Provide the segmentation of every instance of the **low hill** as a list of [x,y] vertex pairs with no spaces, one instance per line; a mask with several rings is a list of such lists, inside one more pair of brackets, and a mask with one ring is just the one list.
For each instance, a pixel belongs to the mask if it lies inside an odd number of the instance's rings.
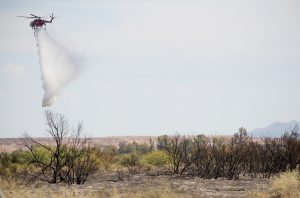
[[251,135],[254,137],[261,137],[265,136],[276,137],[280,137],[283,133],[292,129],[297,125],[300,126],[300,122],[293,120],[295,121],[287,122],[276,122],[266,127],[262,128],[255,129],[251,131],[249,131],[249,135]]

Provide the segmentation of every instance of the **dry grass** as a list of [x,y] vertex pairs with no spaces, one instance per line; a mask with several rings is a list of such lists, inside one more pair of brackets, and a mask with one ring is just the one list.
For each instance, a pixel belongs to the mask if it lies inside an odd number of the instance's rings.
[[300,179],[299,172],[295,170],[296,171],[288,172],[284,173],[280,175],[280,177],[274,180],[272,184],[272,189],[274,196],[287,197],[293,198],[296,197],[300,198]]
[[295,170],[296,171],[291,171],[280,174],[280,176],[272,180],[272,186],[269,192],[252,192],[249,197],[254,198],[281,198],[299,198],[300,196],[300,176],[299,171]]
[[262,192],[252,192],[249,194],[249,198],[270,198],[272,197],[268,194],[270,193]]
[[169,188],[153,190],[146,190],[142,192],[134,192],[118,190],[117,188],[107,189],[94,189],[88,186],[83,187],[81,186],[71,186],[51,185],[38,183],[28,186],[25,185],[21,182],[11,179],[0,179],[0,198],[4,197],[7,198],[33,198],[37,197],[58,198],[70,198],[68,197],[76,198],[80,198],[84,197],[91,198],[105,198],[109,197],[114,198],[130,198],[134,197],[139,198],[145,197],[146,198],[179,198],[188,197],[185,195],[176,193],[169,189]]
[[115,187],[110,194],[110,197],[113,198],[122,198],[126,197],[130,198],[134,197],[135,198],[182,198],[189,197],[189,196],[182,194],[176,193],[167,189],[160,189],[151,191],[147,190],[143,191],[145,192],[125,193],[120,193]]

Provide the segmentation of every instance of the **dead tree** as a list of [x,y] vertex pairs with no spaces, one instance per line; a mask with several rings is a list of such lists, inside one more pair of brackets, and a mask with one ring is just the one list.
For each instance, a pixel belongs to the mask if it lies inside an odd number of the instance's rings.
[[[29,163],[36,167],[36,171],[29,175],[33,179],[37,179],[51,183],[65,182],[69,184],[76,183],[80,184],[84,183],[91,172],[92,168],[91,158],[90,145],[87,138],[81,138],[82,128],[82,123],[79,123],[77,128],[74,130],[70,128],[68,121],[62,114],[56,114],[48,110],[45,111],[47,132],[51,137],[51,144],[43,144],[26,134],[21,139],[22,143],[28,150],[30,154],[29,156]],[[84,159],[84,166],[79,169],[74,169],[82,162],[81,159]],[[73,182],[77,179],[79,182]],[[78,177],[82,178],[79,181]]]
[[285,148],[284,156],[285,156],[286,167],[288,170],[292,170],[297,168],[297,164],[299,167],[300,163],[300,134],[298,125],[297,124],[294,128],[289,131],[285,132],[281,139],[282,139],[282,143],[284,148]]
[[169,158],[171,173],[183,175],[192,165],[194,161],[193,154],[192,156],[193,144],[193,140],[190,138],[177,134],[171,137],[165,136],[158,137],[158,148],[162,150],[165,150]]
[[210,172],[211,172],[213,162],[211,161],[213,160],[212,155],[210,142],[209,138],[208,138],[203,135],[198,135],[198,136],[194,138],[194,146],[193,153],[194,159],[195,159],[193,164],[194,164],[193,168],[194,170],[194,174],[195,174],[199,177],[205,178],[209,178],[211,174]]

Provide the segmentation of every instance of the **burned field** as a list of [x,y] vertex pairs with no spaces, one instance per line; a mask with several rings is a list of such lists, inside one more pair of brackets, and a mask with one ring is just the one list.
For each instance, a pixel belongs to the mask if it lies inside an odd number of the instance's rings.
[[70,186],[58,184],[50,184],[38,182],[30,185],[18,185],[14,183],[7,184],[5,189],[2,188],[2,192],[7,197],[213,197],[217,198],[226,197],[250,197],[252,193],[263,192],[269,191],[270,187],[270,180],[257,178],[253,179],[246,177],[241,178],[238,180],[214,179],[203,179],[196,177],[189,177],[164,175],[146,174],[139,174],[127,177],[120,180],[116,174],[105,174],[107,175],[96,176],[82,185],[72,185]]
[[[206,137],[205,135],[185,136],[178,134],[171,136],[163,135],[154,140],[150,138],[147,143],[129,142],[123,141],[119,142],[118,146],[97,144],[90,138],[82,136],[82,124],[78,124],[77,128],[70,127],[67,120],[63,115],[54,113],[46,110],[47,131],[50,137],[46,142],[41,142],[25,133],[19,141],[23,148],[11,152],[1,151],[0,155],[1,175],[1,190],[7,197],[27,196],[46,197],[50,196],[59,197],[109,197],[172,197],[176,196],[191,197],[244,197],[251,196],[258,197],[257,193],[273,193],[278,194],[278,189],[299,189],[299,175],[300,153],[300,134],[297,126],[289,131],[279,138],[264,137],[258,141],[247,135],[246,129],[241,127],[237,133],[230,137]],[[273,187],[272,179],[284,173],[288,174],[283,182],[277,182],[279,187]],[[282,188],[282,183],[286,185]]]

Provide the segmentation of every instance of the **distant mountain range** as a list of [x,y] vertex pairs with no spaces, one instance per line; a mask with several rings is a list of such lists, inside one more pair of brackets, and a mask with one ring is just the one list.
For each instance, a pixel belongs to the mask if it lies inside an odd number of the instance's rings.
[[261,137],[266,136],[275,137],[279,137],[285,132],[292,129],[297,125],[300,127],[300,121],[294,121],[296,120],[289,122],[276,122],[264,128],[260,128],[256,129],[253,130],[248,132],[248,134],[253,136],[254,137]]

